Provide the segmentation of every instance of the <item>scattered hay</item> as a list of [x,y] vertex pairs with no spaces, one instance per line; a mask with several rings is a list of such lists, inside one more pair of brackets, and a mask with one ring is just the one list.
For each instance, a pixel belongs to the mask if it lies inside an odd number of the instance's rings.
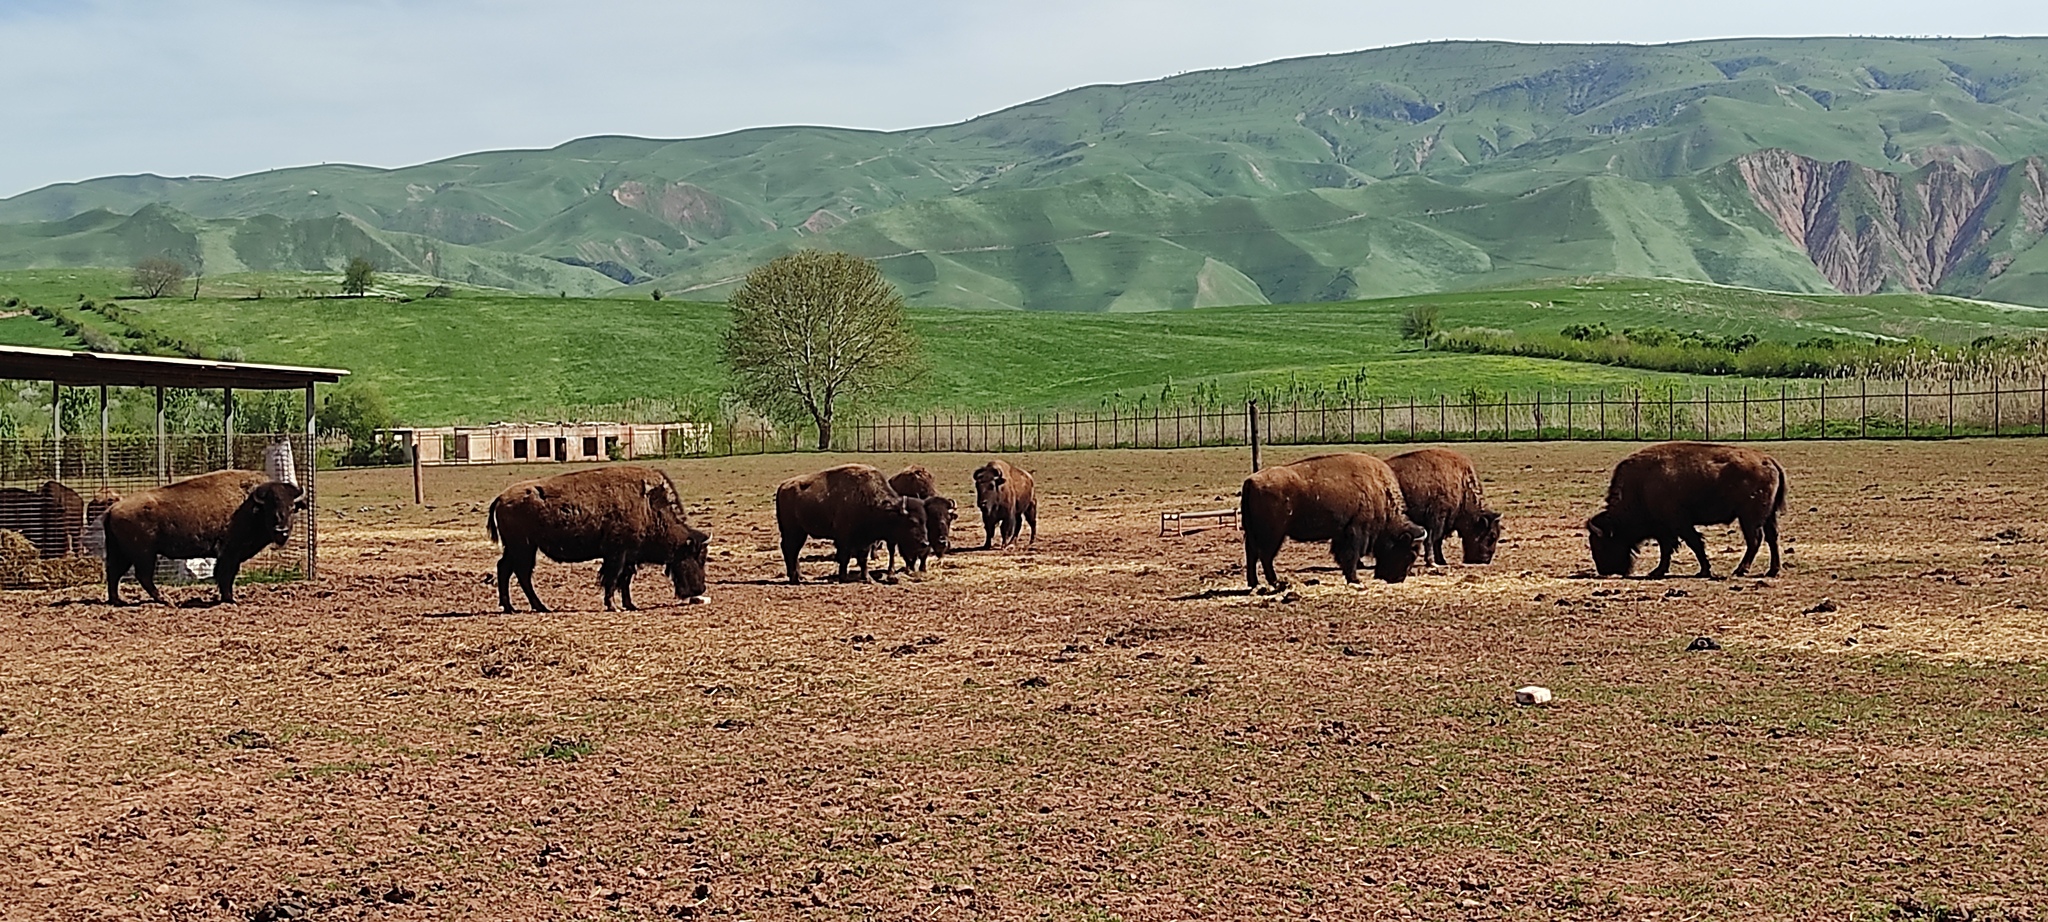
[[93,584],[104,575],[104,563],[94,558],[76,556],[43,560],[33,543],[19,532],[0,529],[0,589],[51,589]]

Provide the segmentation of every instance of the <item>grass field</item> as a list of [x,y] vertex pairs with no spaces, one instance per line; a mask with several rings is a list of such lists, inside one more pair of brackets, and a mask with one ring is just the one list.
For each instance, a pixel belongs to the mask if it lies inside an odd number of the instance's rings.
[[[172,587],[175,607],[104,608],[94,587],[0,595],[0,850],[0,901],[23,918],[330,918],[1301,919],[2035,919],[2048,888],[2048,811],[2039,776],[2048,754],[2048,525],[2032,441],[1775,444],[1791,482],[1784,574],[1774,579],[1591,579],[1582,527],[1623,444],[1467,445],[1507,531],[1493,566],[1430,569],[1397,586],[1343,587],[1325,548],[1290,544],[1278,561],[1296,595],[1247,595],[1237,531],[1159,537],[1157,511],[1213,507],[1245,476],[1243,450],[1068,452],[1012,457],[1037,475],[1042,503],[1036,548],[954,554],[892,585],[832,584],[814,555],[799,587],[782,583],[771,497],[776,481],[835,459],[789,455],[670,463],[694,523],[713,531],[710,604],[678,606],[657,573],[641,572],[640,612],[600,612],[593,565],[540,564],[536,585],[558,614],[497,614],[483,507],[506,484],[559,466],[429,469],[428,506],[413,506],[405,470],[320,475],[322,581],[245,587],[238,606],[205,607],[211,586]],[[888,470],[914,459],[959,496],[978,455],[859,456]],[[1709,553],[1725,573],[1740,543],[1733,529],[1706,529]],[[1557,693],[1549,707],[1517,708],[1509,692],[1530,683]],[[1724,649],[1686,652],[1700,634]]]
[[[1328,388],[1363,377],[1363,394],[1395,398],[1444,394],[1699,383],[1706,379],[1543,359],[1430,353],[1398,338],[1399,318],[1417,304],[1438,306],[1445,327],[1473,326],[1552,332],[1569,323],[1648,326],[1794,340],[1825,333],[1968,340],[1982,334],[2048,329],[2048,311],[1920,295],[1828,296],[1780,294],[1665,280],[1586,279],[1532,287],[1324,304],[1223,307],[1136,314],[1069,314],[917,308],[910,315],[924,343],[929,372],[913,386],[887,398],[887,409],[1089,409],[1107,402],[1186,401],[1199,389],[1231,402],[1254,388]],[[287,293],[333,287],[331,276],[250,276],[204,282],[201,299],[121,300],[152,329],[190,339],[215,356],[229,350],[249,360],[342,367],[379,386],[405,421],[421,424],[535,418],[644,397],[710,407],[725,386],[715,353],[725,321],[723,305],[642,298],[552,298],[461,288],[452,297],[423,300],[298,298]],[[79,299],[104,300],[122,292],[126,275],[111,271],[41,270],[0,273],[0,295],[58,307],[120,339],[118,324],[74,308]],[[55,330],[18,316],[0,322],[0,333],[15,342],[50,346]],[[418,295],[428,286],[421,280],[396,280],[390,290]]]

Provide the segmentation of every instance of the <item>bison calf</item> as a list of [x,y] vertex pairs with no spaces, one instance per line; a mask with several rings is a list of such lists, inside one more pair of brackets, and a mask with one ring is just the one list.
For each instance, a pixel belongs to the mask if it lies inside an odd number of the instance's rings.
[[777,486],[776,515],[789,582],[800,583],[797,560],[804,543],[812,537],[833,541],[841,580],[846,578],[849,564],[858,559],[862,581],[872,580],[867,563],[871,547],[879,541],[891,547],[892,565],[896,550],[901,550],[906,558],[927,554],[926,511],[921,500],[896,494],[879,470],[866,464],[848,464],[786,480]]
[[1460,535],[1464,564],[1488,564],[1493,560],[1502,531],[1500,513],[1486,509],[1483,490],[1473,465],[1465,455],[1448,449],[1420,449],[1386,459],[1399,482],[1408,518],[1426,530],[1429,561],[1440,566],[1446,563],[1442,546],[1449,533]]
[[214,577],[222,603],[234,603],[233,584],[241,565],[266,548],[287,541],[295,513],[305,507],[302,489],[253,471],[225,470],[198,476],[124,497],[108,507],[103,517],[108,604],[122,605],[118,582],[132,566],[142,587],[155,602],[165,602],[154,580],[157,557],[184,559],[216,557]]
[[[950,551],[950,530],[957,517],[957,504],[937,492],[936,479],[930,471],[921,465],[911,465],[889,478],[889,486],[901,496],[923,500],[927,524],[926,533],[930,556],[941,558]],[[921,556],[916,562],[917,569],[925,569],[925,558]]]
[[1643,448],[1619,462],[1613,473],[1604,508],[1586,522],[1591,553],[1599,574],[1627,576],[1633,569],[1636,546],[1651,538],[1659,542],[1661,559],[1649,578],[1665,577],[1677,544],[1682,540],[1695,553],[1700,565],[1698,577],[1712,577],[1703,539],[1696,526],[1739,522],[1747,549],[1734,574],[1741,577],[1757,556],[1760,538],[1769,544],[1771,562],[1765,576],[1777,576],[1780,567],[1777,518],[1787,502],[1786,478],[1782,467],[1769,456],[1750,448],[1694,442],[1670,442]]
[[1258,588],[1258,570],[1262,567],[1269,585],[1282,587],[1273,563],[1285,540],[1331,542],[1332,555],[1348,583],[1359,584],[1358,571],[1366,552],[1374,556],[1374,577],[1389,583],[1403,582],[1420,553],[1425,530],[1408,520],[1399,484],[1388,464],[1373,456],[1354,452],[1318,456],[1260,471],[1243,482],[1239,517],[1245,541],[1247,585]]
[[694,604],[708,601],[706,571],[710,534],[688,526],[677,488],[665,472],[621,464],[515,483],[492,501],[486,527],[493,541],[502,541],[504,547],[496,572],[501,609],[511,613],[510,583],[515,574],[534,612],[548,612],[530,584],[537,551],[562,564],[601,559],[600,578],[606,611],[612,610],[615,591],[627,610],[637,610],[629,589],[635,570],[641,564],[663,565],[679,598]]
[[984,551],[993,547],[995,537],[1000,530],[1005,548],[1009,546],[1021,531],[1020,521],[1030,524],[1031,536],[1027,547],[1034,547],[1036,534],[1036,504],[1033,478],[1027,471],[1001,460],[991,460],[973,473],[977,504],[982,516],[985,530]]

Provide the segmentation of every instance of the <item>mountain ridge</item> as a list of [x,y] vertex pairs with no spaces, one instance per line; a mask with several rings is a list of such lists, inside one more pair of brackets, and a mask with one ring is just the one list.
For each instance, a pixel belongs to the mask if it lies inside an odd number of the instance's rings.
[[[387,239],[378,253],[410,251],[406,272],[451,259],[517,286],[561,285],[532,261],[613,265],[597,284],[714,294],[751,264],[804,245],[833,245],[877,260],[918,303],[1056,310],[1139,310],[1192,306],[1224,295],[1280,302],[1397,294],[1567,273],[1638,273],[1801,290],[1869,286],[2048,302],[2048,248],[2008,225],[2037,206],[2013,190],[1991,196],[2004,230],[1947,228],[1959,251],[1927,256],[1919,219],[1888,204],[1900,191],[1933,195],[1923,209],[1965,215],[1984,202],[1941,163],[1977,176],[2048,154],[2048,38],[1987,39],[1736,39],[1644,45],[1431,42],[1078,88],[946,125],[890,131],[810,126],[767,126],[684,140],[598,135],[544,148],[476,152],[394,169],[325,163],[225,178],[102,177],[0,200],[0,266],[49,265],[53,259],[140,259],[147,235],[112,242],[93,229],[64,249],[18,242],[96,207],[128,215],[155,204],[207,221],[274,219],[246,233],[292,233],[295,224],[346,215]],[[1828,188],[1853,222],[1889,211],[1890,235],[1844,233],[1784,197],[1806,163],[1856,165]],[[335,267],[350,254],[307,252],[291,268]]]

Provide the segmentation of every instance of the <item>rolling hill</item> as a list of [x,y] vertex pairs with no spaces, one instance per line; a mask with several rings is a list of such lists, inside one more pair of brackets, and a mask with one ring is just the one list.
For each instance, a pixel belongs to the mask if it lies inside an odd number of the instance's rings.
[[956,124],[894,133],[793,126],[678,141],[594,136],[549,149],[483,152],[395,170],[320,165],[224,179],[127,176],[48,187],[0,201],[0,267],[119,266],[162,251],[214,273],[329,269],[360,253],[396,270],[527,291],[722,294],[746,268],[799,246],[834,247],[874,258],[916,304],[1071,311],[1138,310],[1388,296],[1589,273],[1672,277],[1802,292],[1929,291],[2048,305],[2048,170],[2048,38],[1961,40],[1755,39],[1654,46],[1432,43],[1194,73],[1138,84],[1081,88]]

